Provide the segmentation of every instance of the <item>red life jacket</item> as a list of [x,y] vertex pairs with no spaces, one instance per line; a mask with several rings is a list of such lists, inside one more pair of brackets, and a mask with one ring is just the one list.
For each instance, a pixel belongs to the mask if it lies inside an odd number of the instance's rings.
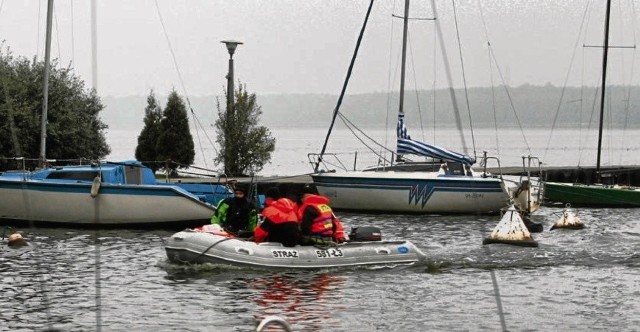
[[334,241],[338,242],[339,243],[345,242],[347,238],[345,232],[344,227],[340,219],[336,217],[334,217],[335,232],[334,231],[333,237]]
[[304,200],[302,205],[298,211],[298,216],[301,220],[307,207],[312,207],[318,212],[318,216],[313,221],[311,228],[311,234],[309,235],[332,237],[333,235],[333,212],[329,205],[329,199],[323,196],[309,194]]
[[275,201],[269,199],[266,201],[267,207],[263,208],[262,215],[275,223],[278,223],[286,221],[298,221],[297,210],[297,204],[291,200],[287,198],[281,198]]
[[[273,224],[277,224],[291,221],[298,222],[297,209],[297,204],[288,198],[282,198],[275,200],[269,198],[264,202],[267,206],[263,209],[262,214],[266,219],[270,220]],[[254,242],[259,243],[266,241],[269,236],[269,232],[262,227],[258,226],[254,231]]]

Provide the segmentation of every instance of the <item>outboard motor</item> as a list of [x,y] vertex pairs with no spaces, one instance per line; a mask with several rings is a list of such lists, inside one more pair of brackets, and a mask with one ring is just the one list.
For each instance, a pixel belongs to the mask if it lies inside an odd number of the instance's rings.
[[376,227],[372,226],[365,226],[363,227],[356,227],[352,229],[349,235],[349,241],[381,241],[382,237],[380,229]]

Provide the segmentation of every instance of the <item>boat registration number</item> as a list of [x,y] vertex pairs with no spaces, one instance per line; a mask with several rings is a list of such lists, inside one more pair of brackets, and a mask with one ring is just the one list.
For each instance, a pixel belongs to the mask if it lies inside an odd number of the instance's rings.
[[331,258],[342,257],[344,256],[343,252],[339,249],[329,249],[327,250],[316,250],[316,254],[318,258]]
[[272,250],[273,257],[276,258],[298,258],[299,256],[298,252],[295,250]]

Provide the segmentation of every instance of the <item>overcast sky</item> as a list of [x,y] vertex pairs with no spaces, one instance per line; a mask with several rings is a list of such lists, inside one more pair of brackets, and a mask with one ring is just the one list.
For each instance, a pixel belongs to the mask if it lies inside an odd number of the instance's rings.
[[[229,53],[220,41],[230,39],[244,42],[235,53],[236,79],[248,85],[248,90],[259,94],[278,93],[316,93],[339,94],[369,2],[362,0],[156,0],[97,0],[98,92],[103,96],[146,95],[151,88],[164,95],[173,87],[191,96],[223,93]],[[501,84],[497,67],[508,84],[563,85],[573,53],[576,49],[571,85],[586,84],[597,85],[602,49],[582,48],[582,44],[602,46],[604,7],[605,0],[497,0],[479,1],[455,0],[455,8],[468,87]],[[378,0],[374,6],[349,88],[348,93],[379,92],[397,88],[401,20],[392,18],[392,14],[401,15],[404,1]],[[91,12],[89,0],[56,0],[52,56],[65,66],[70,65],[91,85]],[[0,0],[0,38],[14,55],[43,58],[46,0]],[[439,48],[435,47],[434,21],[411,21],[409,66],[406,86],[426,89],[447,86]],[[635,45],[637,8],[630,0],[613,0],[611,45]],[[460,58],[456,37],[452,0],[437,0],[437,10],[456,87],[461,85]],[[637,84],[631,77],[633,60],[637,53],[632,49],[616,49],[611,52],[611,82]],[[411,17],[434,18],[430,1],[412,0]],[[487,41],[492,45],[496,62],[489,62]],[[183,79],[184,89],[180,81],[171,50]]]

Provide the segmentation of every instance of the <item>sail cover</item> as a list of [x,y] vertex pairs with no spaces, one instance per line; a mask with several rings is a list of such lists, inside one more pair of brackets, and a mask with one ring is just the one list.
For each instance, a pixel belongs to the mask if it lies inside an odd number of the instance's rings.
[[404,115],[400,114],[398,118],[397,131],[397,152],[399,155],[406,154],[411,154],[449,161],[458,162],[462,163],[466,165],[471,165],[475,163],[475,159],[467,155],[450,151],[446,149],[418,141],[412,140],[404,123]]

